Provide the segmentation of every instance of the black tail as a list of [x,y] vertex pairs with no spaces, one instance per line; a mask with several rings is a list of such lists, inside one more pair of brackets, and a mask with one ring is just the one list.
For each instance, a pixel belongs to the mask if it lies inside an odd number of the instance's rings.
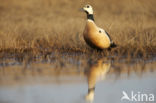
[[108,49],[108,51],[111,51],[111,49],[117,47],[117,46],[113,41]]
[[110,48],[113,48],[117,47],[117,46],[113,41],[110,46]]

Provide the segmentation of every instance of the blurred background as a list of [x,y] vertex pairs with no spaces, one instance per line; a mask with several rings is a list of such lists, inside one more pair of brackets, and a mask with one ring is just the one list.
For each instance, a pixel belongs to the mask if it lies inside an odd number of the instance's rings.
[[109,0],[86,0],[88,1],[82,0],[50,0],[0,0],[0,49],[2,50],[10,48],[18,49],[31,48],[35,49],[48,48],[74,48],[74,50],[78,49],[82,50],[86,50],[87,47],[84,41],[82,36],[83,30],[85,26],[86,14],[79,11],[80,8],[87,4],[91,4],[93,7],[96,24],[107,31],[115,42],[119,45],[120,52],[121,52],[121,48],[130,52],[137,51],[154,53],[156,45],[156,35],[155,37],[156,29],[156,1],[154,0]]

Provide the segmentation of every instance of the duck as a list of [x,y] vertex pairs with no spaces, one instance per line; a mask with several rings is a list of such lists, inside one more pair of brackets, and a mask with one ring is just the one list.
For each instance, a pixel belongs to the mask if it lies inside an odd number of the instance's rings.
[[83,32],[83,36],[86,43],[87,44],[92,48],[95,49],[99,50],[103,50],[106,49],[111,50],[111,48],[115,48],[117,46],[112,40],[108,33],[103,29],[99,27],[95,24],[95,22],[93,14],[93,7],[91,5],[87,4],[87,6],[86,4],[83,8],[79,9],[87,14],[87,19],[85,28]]
[[89,62],[89,66],[87,70],[86,69],[86,73],[88,84],[88,92],[85,97],[86,101],[91,102],[89,103],[93,102],[95,93],[95,90],[96,82],[100,81],[105,80],[105,78],[111,67],[111,62],[107,61],[104,61],[104,59],[100,59],[96,61],[92,60],[90,61],[94,63],[92,63],[90,64]]

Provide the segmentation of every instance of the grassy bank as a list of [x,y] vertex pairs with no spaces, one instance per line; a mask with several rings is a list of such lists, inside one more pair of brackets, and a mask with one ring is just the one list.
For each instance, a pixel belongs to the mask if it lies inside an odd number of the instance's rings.
[[[82,35],[85,24],[86,15],[77,10],[89,2],[82,1],[59,0],[0,0],[0,55],[1,57],[7,54],[17,53],[22,55],[25,53],[31,53],[32,55],[41,54],[46,54],[54,51],[63,52],[73,52],[89,53],[89,55],[92,51],[85,43]],[[125,55],[135,56],[139,55],[144,57],[148,55],[154,54],[155,56],[156,50],[156,6],[155,8],[156,1],[154,0],[107,0],[98,0],[94,1],[90,1],[89,4],[93,5],[95,13],[95,20],[97,25],[105,29],[110,35],[118,47],[113,50],[109,53],[108,51],[103,51],[104,56],[105,55],[109,54],[114,55]]]

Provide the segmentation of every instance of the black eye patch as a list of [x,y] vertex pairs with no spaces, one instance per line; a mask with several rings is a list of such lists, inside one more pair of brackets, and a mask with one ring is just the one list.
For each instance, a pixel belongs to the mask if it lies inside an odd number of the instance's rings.
[[87,7],[88,8],[89,8],[88,4]]

